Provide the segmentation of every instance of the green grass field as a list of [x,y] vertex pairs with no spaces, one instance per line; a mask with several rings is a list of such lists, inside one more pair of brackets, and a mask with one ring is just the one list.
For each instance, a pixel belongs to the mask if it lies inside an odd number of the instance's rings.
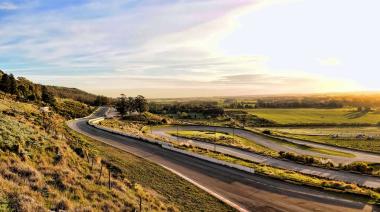
[[252,109],[244,110],[261,118],[267,119],[275,122],[279,124],[323,124],[327,123],[332,124],[348,124],[361,123],[376,124],[380,122],[380,112],[376,111],[366,112],[358,112],[353,108],[344,108],[340,109]]
[[[311,141],[344,147],[362,150],[380,153],[380,128],[376,127],[336,127],[332,128],[265,128],[271,130],[273,134],[285,137],[293,138]],[[369,140],[365,138],[361,139],[355,137],[360,134],[367,136],[373,136],[373,140]],[[337,139],[331,136],[331,135],[338,135]],[[261,128],[258,130],[264,130],[264,128]]]
[[[278,153],[270,149],[255,143],[255,142],[246,139],[242,137],[236,136],[230,135],[232,134],[225,133],[206,131],[179,131],[178,134],[179,137],[182,137],[195,140],[201,140],[201,141],[213,143],[226,145],[245,149],[252,152],[259,153],[272,156],[278,156]],[[173,131],[168,133],[175,136],[177,136],[177,131]]]

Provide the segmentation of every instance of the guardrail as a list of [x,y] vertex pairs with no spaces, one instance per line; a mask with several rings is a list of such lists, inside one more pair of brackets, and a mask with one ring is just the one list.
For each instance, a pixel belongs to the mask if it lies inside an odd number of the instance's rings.
[[105,118],[103,117],[99,117],[101,118],[92,119],[87,122],[87,123],[95,128],[111,133],[131,138],[135,139],[154,144],[158,144],[161,148],[165,149],[186,155],[192,157],[210,162],[216,164],[221,165],[250,173],[254,174],[256,171],[252,168],[219,160],[198,154],[173,147],[173,145],[168,143],[140,136],[130,134],[109,128],[98,125],[98,123],[104,120]]
[[123,132],[106,127],[105,127],[98,125],[98,123],[106,119],[103,117],[100,118],[92,119],[88,121],[88,124],[98,129],[109,132],[115,134],[131,138],[144,141],[145,142],[153,143],[156,144],[160,145],[167,144],[167,143],[153,139],[148,138]]

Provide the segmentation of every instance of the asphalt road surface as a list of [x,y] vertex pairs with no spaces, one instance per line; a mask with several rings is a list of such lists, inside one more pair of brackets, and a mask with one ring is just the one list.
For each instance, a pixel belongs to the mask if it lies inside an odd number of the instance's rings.
[[87,124],[88,119],[103,116],[108,108],[100,108],[96,113],[89,117],[68,122],[69,127],[78,132],[135,155],[141,157],[166,168],[181,176],[217,197],[243,211],[342,211],[346,212],[351,211],[377,211],[378,209],[366,204],[360,202],[349,200],[337,194],[317,190],[310,188],[247,173],[208,162],[163,149],[158,146],[106,132],[92,127]]
[[[152,133],[156,135],[167,137],[173,141],[183,142],[190,143],[195,146],[205,149],[213,150],[240,158],[249,160],[255,162],[289,170],[297,171],[303,173],[322,177],[356,184],[373,188],[380,188],[380,177],[377,177],[353,173],[327,169],[305,165],[297,163],[290,161],[282,160],[266,156],[261,155],[247,151],[232,147],[220,145],[194,140],[172,136],[166,132],[175,131],[177,127],[170,126],[168,127],[163,127],[152,129]],[[202,130],[206,131],[227,132],[226,129],[231,130],[228,128],[216,128],[205,126],[179,126],[177,130]],[[243,132],[249,135],[252,133],[240,130],[240,132],[236,130],[235,135],[247,137],[247,135],[242,135],[238,133]]]
[[[309,155],[329,159],[336,164],[343,163],[341,164],[346,164],[358,161],[362,161],[378,163],[380,160],[380,155],[353,150],[345,148],[331,146],[322,144],[318,144],[310,142],[293,139],[285,139],[291,142],[298,144],[306,145],[306,146],[319,148],[349,153],[356,156],[351,158],[347,157],[337,156],[319,153],[317,152],[300,149],[290,146],[281,144],[273,141],[268,137],[244,130],[240,129],[234,129],[234,134],[241,137],[245,138],[256,143],[277,151],[292,152],[299,154],[305,155]],[[232,133],[233,128],[223,127],[197,126],[180,126],[178,130],[193,130],[214,131],[219,132]],[[154,129],[153,133],[157,133],[171,131],[176,130],[176,127],[165,127]]]

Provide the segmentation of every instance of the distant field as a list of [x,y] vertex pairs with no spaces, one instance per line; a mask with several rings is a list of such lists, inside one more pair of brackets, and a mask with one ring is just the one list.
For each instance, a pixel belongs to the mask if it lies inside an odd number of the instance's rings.
[[[331,128],[260,128],[260,130],[268,129],[272,131],[273,134],[286,137],[294,138],[328,144],[362,150],[380,153],[380,127],[342,127],[340,128],[336,127]],[[363,138],[357,138],[358,135],[363,135]],[[336,135],[337,137],[332,137],[332,135]],[[369,136],[373,139],[368,139]]]
[[339,124],[348,123],[346,124],[361,123],[376,124],[380,122],[380,111],[362,112],[358,112],[352,108],[345,108],[341,109],[252,109],[244,110],[261,118],[267,119],[275,122],[279,124],[323,124],[327,123],[332,124]]
[[[329,136],[333,134],[339,135],[340,137],[349,138],[355,138],[357,135],[362,134],[369,136],[373,136],[380,139],[380,127],[333,127],[325,128],[319,127],[315,128],[306,128],[304,127],[300,128],[296,127],[298,128],[271,128],[271,130],[287,134],[299,135],[320,136]],[[260,128],[263,129],[269,129],[267,128]]]

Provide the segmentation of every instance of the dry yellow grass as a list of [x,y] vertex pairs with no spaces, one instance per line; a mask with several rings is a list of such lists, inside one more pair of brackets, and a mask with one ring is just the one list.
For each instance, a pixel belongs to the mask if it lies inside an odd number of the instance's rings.
[[[119,172],[119,168],[110,162],[103,159],[103,165],[100,164],[101,159],[98,153],[88,148],[85,144],[77,142],[74,137],[67,133],[63,126],[64,120],[59,115],[53,114],[43,117],[33,104],[17,103],[7,100],[2,100],[0,105],[5,109],[0,113],[0,192],[1,211],[20,211],[77,210],[87,210],[96,211],[103,210],[116,211],[124,209],[128,211],[139,209],[139,197],[142,196],[144,210],[165,211],[172,210],[178,210],[176,206],[150,189],[139,185],[138,182],[129,180],[123,172]],[[108,170],[111,170],[111,189],[108,188]],[[10,110],[9,105],[19,108],[16,110]],[[101,168],[103,177],[98,180]]]

